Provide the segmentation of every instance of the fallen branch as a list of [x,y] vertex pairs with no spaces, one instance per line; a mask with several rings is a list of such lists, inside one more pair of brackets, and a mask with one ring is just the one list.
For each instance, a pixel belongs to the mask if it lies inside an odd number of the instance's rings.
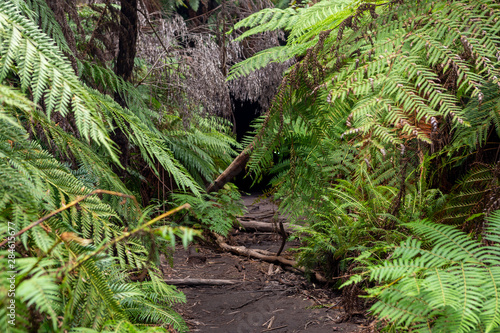
[[166,283],[172,285],[185,285],[189,286],[204,285],[231,285],[239,283],[241,283],[241,281],[232,280],[214,279],[202,279],[190,278],[187,278],[183,279],[175,279],[165,280]]
[[[244,221],[240,219],[238,219],[238,221],[244,229],[249,231],[272,232],[279,232],[279,227],[272,223],[255,221],[255,220],[248,221]],[[284,230],[287,234],[291,234],[293,231],[291,228],[289,223],[283,223]]]
[[[282,264],[287,266],[291,266],[296,269],[303,273],[307,272],[303,266],[297,266],[297,262],[293,260],[287,259],[283,257],[274,255],[274,254],[268,251],[262,250],[257,250],[249,249],[243,246],[233,246],[225,243],[223,237],[219,235],[215,234],[216,239],[218,244],[221,248],[234,254],[259,259],[268,262],[273,263],[277,263]],[[326,278],[316,272],[314,274],[316,280],[320,282],[327,282]]]
[[243,304],[238,306],[232,307],[230,308],[233,310],[239,309],[244,307],[259,300],[264,297],[271,295],[269,292],[268,294],[264,294],[256,298],[251,299]]
[[246,216],[242,216],[241,219],[248,220],[259,220],[272,219],[277,214],[274,212],[267,212],[255,213],[249,212],[244,215]]
[[218,191],[220,189],[228,182],[242,171],[245,167],[250,157],[250,153],[252,152],[253,148],[253,144],[251,144],[243,150],[224,171],[223,173],[219,175],[215,181],[207,187],[207,193],[214,192]]

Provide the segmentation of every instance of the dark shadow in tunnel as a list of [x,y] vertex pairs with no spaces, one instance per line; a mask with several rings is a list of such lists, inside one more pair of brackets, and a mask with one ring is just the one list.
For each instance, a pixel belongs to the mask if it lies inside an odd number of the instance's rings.
[[[244,100],[235,99],[234,96],[231,96],[234,107],[234,117],[237,140],[240,144],[245,136],[247,136],[252,129],[251,124],[260,114],[260,106],[258,102],[252,102]],[[262,179],[258,183],[254,184],[254,180],[243,171],[231,181],[242,191],[247,192],[262,192],[269,188],[269,183],[272,177],[268,175],[263,175]]]

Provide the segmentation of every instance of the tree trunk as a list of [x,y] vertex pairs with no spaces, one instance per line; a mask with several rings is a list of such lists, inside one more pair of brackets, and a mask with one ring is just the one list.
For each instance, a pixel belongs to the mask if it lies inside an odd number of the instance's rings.
[[[134,61],[136,54],[136,45],[138,33],[138,4],[137,0],[121,0],[119,40],[119,50],[116,62],[115,73],[126,81],[130,81],[134,66]],[[120,161],[123,167],[121,174],[123,178],[126,174],[126,169],[129,163],[130,154],[129,141],[126,135],[119,129],[110,137],[119,147],[121,152]],[[123,107],[127,107],[126,101],[116,92],[113,99]]]
[[134,61],[136,54],[136,45],[138,33],[138,5],[137,0],[121,0],[119,42],[119,51],[116,63],[116,74],[122,77],[126,81],[130,81],[134,65]]

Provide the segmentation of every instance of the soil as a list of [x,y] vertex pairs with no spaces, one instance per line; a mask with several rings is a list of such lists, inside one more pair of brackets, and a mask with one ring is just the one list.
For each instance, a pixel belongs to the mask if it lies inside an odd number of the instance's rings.
[[[173,255],[173,267],[164,261],[162,268],[166,280],[177,279],[217,279],[232,280],[235,284],[218,286],[201,285],[197,286],[181,286],[177,288],[186,294],[187,302],[175,308],[186,320],[192,332],[234,333],[253,332],[315,332],[319,333],[334,332],[360,332],[366,324],[366,318],[353,316],[349,322],[339,322],[346,316],[340,304],[340,294],[323,286],[308,281],[301,273],[291,272],[276,265],[219,251],[213,246],[196,244],[185,250],[180,246]],[[242,245],[254,249],[260,249],[277,252],[281,244],[281,236],[275,233],[244,232],[236,229],[228,238],[228,242],[234,245]],[[252,195],[243,198],[249,212],[242,218],[272,223],[276,207],[267,200],[256,201],[258,195]],[[291,249],[300,246],[297,241],[287,242],[282,255],[292,260],[293,256]]]

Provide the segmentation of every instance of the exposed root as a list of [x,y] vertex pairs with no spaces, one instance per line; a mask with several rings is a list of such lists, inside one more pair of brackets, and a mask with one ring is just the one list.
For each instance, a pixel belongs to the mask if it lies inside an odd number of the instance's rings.
[[[249,249],[243,246],[234,246],[227,244],[222,236],[215,234],[215,237],[218,244],[222,249],[235,254],[248,257],[259,259],[267,262],[281,264],[286,266],[290,266],[299,271],[303,273],[307,272],[303,266],[297,266],[297,262],[293,260],[287,259],[281,256],[277,256],[270,252],[265,250]],[[319,282],[327,282],[326,278],[319,273],[315,272],[313,277]]]

